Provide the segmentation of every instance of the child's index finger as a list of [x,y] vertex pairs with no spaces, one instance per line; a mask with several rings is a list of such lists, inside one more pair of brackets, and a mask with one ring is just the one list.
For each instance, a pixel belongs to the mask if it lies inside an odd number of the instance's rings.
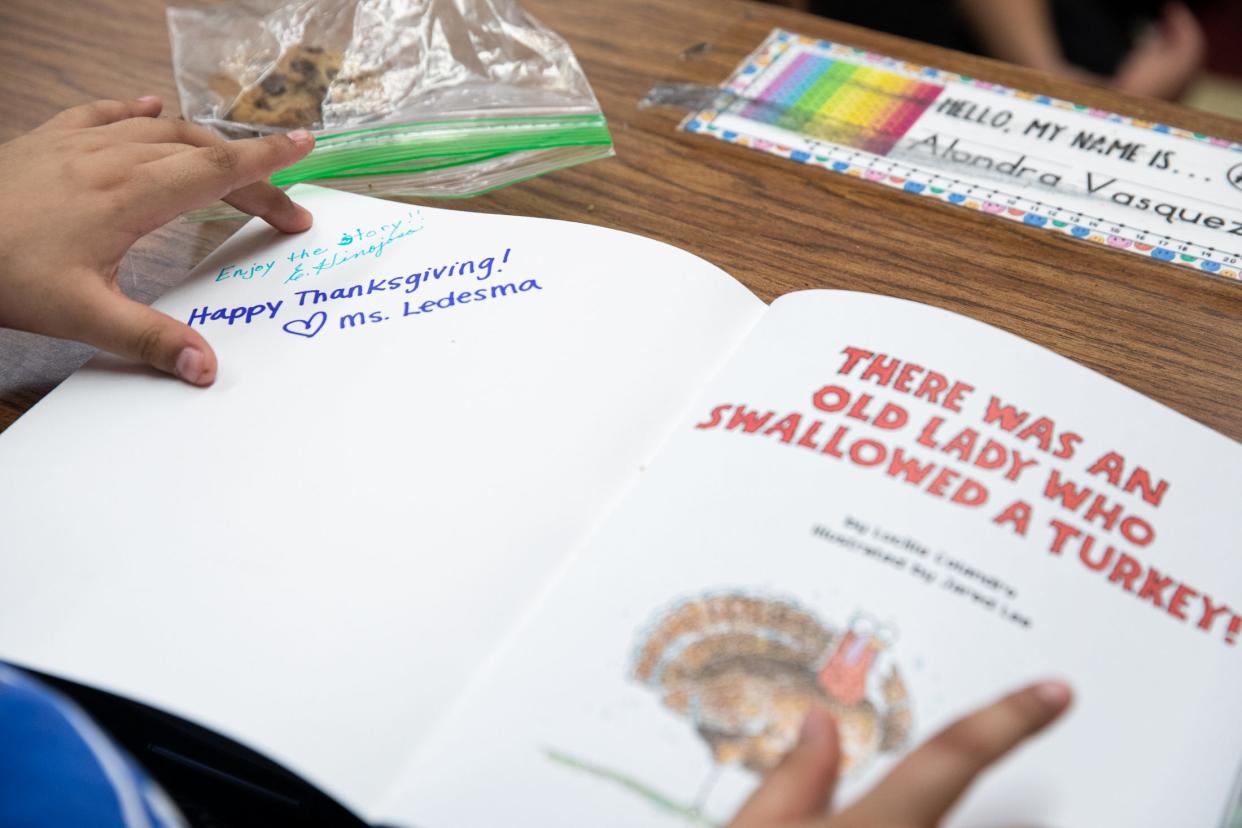
[[296,130],[291,133],[225,142],[176,154],[142,165],[143,173],[139,180],[154,214],[151,218],[161,224],[186,211],[204,206],[255,183],[264,181],[273,173],[305,157],[314,146],[313,136],[307,130]]

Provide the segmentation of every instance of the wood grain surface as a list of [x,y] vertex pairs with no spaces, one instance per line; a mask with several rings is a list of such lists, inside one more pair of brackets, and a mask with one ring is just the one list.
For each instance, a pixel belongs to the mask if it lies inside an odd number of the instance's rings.
[[[1066,355],[1236,439],[1242,438],[1242,287],[1181,269],[801,165],[674,129],[682,113],[637,107],[653,84],[667,80],[717,84],[776,25],[1034,91],[1240,140],[1242,123],[850,27],[785,9],[737,0],[526,0],[527,8],[570,41],[592,82],[613,130],[618,157],[561,172],[463,202],[435,202],[435,206],[567,219],[632,231],[678,245],[723,267],[765,299],[810,287],[846,288],[903,297],[950,309],[1005,329]],[[63,107],[97,98],[161,94],[174,115],[177,108],[162,4],[145,0],[8,0],[0,6],[0,141],[35,126]],[[0,429],[12,422],[89,355],[89,349],[13,332],[0,332]],[[149,300],[177,281],[239,225],[231,222],[208,225],[172,224],[138,243],[124,265],[122,283],[130,294]]]

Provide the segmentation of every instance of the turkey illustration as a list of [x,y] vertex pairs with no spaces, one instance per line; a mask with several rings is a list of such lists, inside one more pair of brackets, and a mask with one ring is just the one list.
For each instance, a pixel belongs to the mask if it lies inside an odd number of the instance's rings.
[[910,736],[912,717],[906,685],[895,663],[883,667],[893,634],[862,614],[855,615],[845,632],[836,631],[793,602],[729,592],[683,601],[659,617],[642,637],[636,649],[633,677],[658,692],[665,707],[687,717],[710,749],[715,765],[695,808],[701,807],[721,767],[735,763],[759,774],[772,769],[796,741],[803,717],[815,702],[832,711],[840,734],[843,773],[858,772],[878,753],[900,749]]

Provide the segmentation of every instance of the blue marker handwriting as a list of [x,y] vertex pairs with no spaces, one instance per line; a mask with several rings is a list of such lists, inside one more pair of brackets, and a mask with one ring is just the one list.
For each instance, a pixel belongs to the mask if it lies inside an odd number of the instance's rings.
[[[408,300],[403,301],[399,318],[422,316],[437,311],[473,304],[541,291],[543,287],[536,279],[532,278],[516,282],[495,283],[486,288],[451,292],[437,299],[429,298],[417,305]],[[389,321],[393,316],[379,309],[368,312],[362,311],[347,312],[340,314],[337,320],[337,329],[343,331],[375,326]],[[314,336],[323,327],[321,323],[311,334],[302,333],[286,324],[285,331],[303,336]],[[318,311],[312,318],[327,314],[323,311]]]
[[285,323],[281,328],[287,333],[310,339],[315,337],[323,328],[327,320],[327,314],[323,310],[312,314],[308,319],[295,319]]
[[209,306],[205,305],[192,311],[187,322],[192,328],[196,323],[201,326],[210,321],[225,321],[230,326],[238,322],[249,325],[255,318],[266,319],[275,319],[282,305],[284,300],[278,300],[274,303],[270,302],[213,309]]
[[507,247],[499,259],[494,256],[462,260],[434,266],[402,276],[387,278],[376,278],[327,291],[311,288],[294,292],[298,306],[314,305],[335,300],[369,297],[376,294],[403,290],[408,294],[414,293],[422,286],[433,280],[438,281],[443,278],[472,275],[478,281],[485,281],[495,273],[502,273],[512,250]]
[[451,293],[439,299],[428,299],[415,307],[409,300],[403,302],[402,316],[406,317],[430,313],[436,309],[445,309],[466,304],[472,301],[478,302],[489,299],[497,299],[530,291],[544,289],[535,279],[527,279],[518,284],[510,283],[496,283],[488,289],[480,289]]
[[[443,261],[403,275],[374,277],[334,287],[295,289],[281,299],[250,304],[215,306],[205,304],[190,310],[188,322],[191,326],[205,326],[213,322],[240,328],[274,322],[273,328],[297,339],[316,339],[330,331],[333,338],[343,331],[375,327],[396,319],[415,319],[469,305],[488,304],[510,297],[540,294],[545,286],[528,273],[504,273],[511,265],[512,249],[507,247],[487,255]],[[366,230],[355,229],[347,233],[352,246],[360,239],[367,244],[361,251],[381,242],[367,242]],[[259,278],[272,270],[258,265],[253,276],[239,276],[235,278]],[[342,300],[360,300],[335,310],[335,303]],[[447,292],[437,290],[443,280]]]

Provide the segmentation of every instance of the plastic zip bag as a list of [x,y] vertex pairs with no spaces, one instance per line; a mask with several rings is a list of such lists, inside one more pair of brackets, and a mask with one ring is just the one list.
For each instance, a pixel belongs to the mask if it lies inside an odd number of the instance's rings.
[[[514,0],[276,0],[168,9],[175,75],[184,116],[231,136],[252,135],[305,127],[317,132],[317,146],[310,156],[272,177],[278,186],[308,181],[367,194],[448,197],[468,197],[567,166],[613,155],[611,138],[596,99],[567,42],[527,14]],[[236,215],[224,205],[191,215],[199,219]]]

